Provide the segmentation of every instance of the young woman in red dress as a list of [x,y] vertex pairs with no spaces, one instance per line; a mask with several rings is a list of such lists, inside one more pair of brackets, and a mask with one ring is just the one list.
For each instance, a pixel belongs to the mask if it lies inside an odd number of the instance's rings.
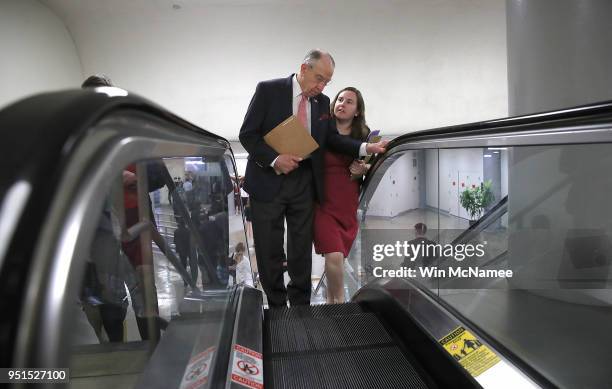
[[[361,176],[367,172],[367,166],[363,161],[355,160],[348,156],[326,151],[324,157],[325,164],[324,173],[324,203],[315,205],[314,224],[314,243],[316,253],[325,255],[325,271],[327,279],[327,303],[344,303],[344,284],[343,280],[344,258],[347,257],[358,230],[358,223],[356,215],[361,178],[351,179],[351,174]],[[338,131],[342,135],[365,141],[370,131],[365,122],[365,107],[362,95],[356,88],[346,87],[339,92],[331,104],[331,115],[336,121]]]

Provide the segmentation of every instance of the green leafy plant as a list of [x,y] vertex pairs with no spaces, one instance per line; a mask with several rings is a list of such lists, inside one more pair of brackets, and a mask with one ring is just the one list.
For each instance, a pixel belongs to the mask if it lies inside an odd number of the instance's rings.
[[491,204],[494,200],[494,196],[492,190],[492,182],[489,179],[479,186],[472,188],[468,188],[460,194],[460,203],[463,208],[465,208],[470,216],[470,220],[477,220],[487,206]]

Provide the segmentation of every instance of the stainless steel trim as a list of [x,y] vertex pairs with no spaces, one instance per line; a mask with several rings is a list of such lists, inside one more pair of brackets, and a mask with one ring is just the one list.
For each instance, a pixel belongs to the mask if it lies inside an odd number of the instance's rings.
[[585,125],[568,126],[562,129],[557,128],[551,129],[534,130],[527,133],[515,132],[500,134],[466,135],[458,135],[452,134],[442,139],[417,140],[403,144],[392,149],[388,156],[401,151],[432,148],[458,148],[481,147],[499,147],[566,144],[603,143],[612,142],[612,128],[610,124],[603,125],[597,124]]
[[[429,332],[432,321],[440,320],[440,316],[434,312],[441,312],[448,321],[454,323],[455,327],[460,326],[471,332],[477,336],[478,332],[468,324],[460,320],[450,312],[437,301],[421,290],[422,286],[419,286],[416,282],[406,281],[414,287],[413,291],[418,294],[430,304],[424,310],[422,305],[415,309],[408,309],[414,318]],[[540,388],[540,386],[505,357],[503,353],[479,336],[478,340],[494,351],[501,361],[505,363],[508,369],[506,372],[511,374],[512,382],[521,381],[521,388]],[[491,384],[489,380],[482,381],[482,377],[473,377],[486,389],[490,388],[493,389],[499,387],[499,382]],[[498,369],[503,366],[496,365]],[[410,301],[414,303],[415,299]],[[491,369],[495,368],[494,365]]]
[[242,304],[243,300],[244,288],[239,288],[240,293],[237,305],[237,310],[235,315],[233,331],[232,332],[232,336],[230,352],[230,358],[226,375],[225,382],[225,388],[228,389],[232,386],[232,369],[233,371],[232,361],[234,353],[234,348],[237,342],[239,327],[239,321],[242,314]]
[[[42,231],[40,240],[35,249],[27,285],[24,307],[20,318],[13,365],[25,367],[49,367],[66,364],[66,350],[59,349],[67,338],[66,324],[70,317],[72,307],[67,302],[74,299],[75,305],[79,286],[71,274],[82,272],[84,263],[75,259],[88,255],[88,251],[96,224],[89,222],[99,214],[106,192],[118,173],[130,163],[143,159],[184,156],[223,155],[226,149],[215,139],[205,136],[182,136],[173,134],[168,124],[139,113],[125,112],[103,121],[81,143],[73,154],[51,205],[49,214]],[[90,205],[99,204],[98,208]]]
[[532,130],[527,133],[515,132],[500,134],[467,135],[451,134],[443,139],[435,139],[417,140],[405,143],[395,147],[385,154],[374,172],[370,182],[361,197],[359,209],[364,210],[375,191],[375,188],[383,177],[386,171],[396,159],[402,156],[404,152],[413,150],[463,148],[509,147],[522,146],[547,145],[585,144],[612,143],[612,128],[610,124],[590,124],[584,125],[567,126],[563,128]]
[[3,263],[14,232],[17,227],[19,219],[30,195],[32,188],[29,182],[21,180],[16,182],[8,189],[0,207],[0,272],[2,269]]

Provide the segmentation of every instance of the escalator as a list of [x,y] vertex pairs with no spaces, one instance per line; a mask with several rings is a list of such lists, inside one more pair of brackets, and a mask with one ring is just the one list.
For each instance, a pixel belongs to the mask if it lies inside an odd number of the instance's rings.
[[[187,387],[195,381],[204,379],[212,387],[242,387],[296,388],[480,388],[479,384],[462,368],[444,350],[382,287],[378,286],[362,291],[353,302],[334,305],[300,306],[264,310],[261,292],[244,286],[236,288],[222,320],[225,332],[218,342],[197,342],[181,378],[171,367],[171,359],[163,341],[137,386],[142,388]],[[195,375],[194,370],[189,368],[198,357],[213,349],[218,352],[210,360],[211,366],[205,377]],[[449,318],[438,313],[437,322],[442,332],[456,325]],[[433,306],[407,291],[404,297],[421,304],[425,311],[433,312]],[[205,306],[207,301],[192,302],[192,308],[198,305]],[[215,330],[210,327],[205,332],[209,334]]]
[[228,301],[217,296],[215,304],[208,298],[193,298],[182,307],[186,311],[208,311],[208,319],[203,321],[195,316],[184,315],[183,319],[171,322],[169,329],[137,381],[136,388],[198,387],[225,388],[257,387],[278,388],[475,388],[481,387],[397,301],[406,300],[418,304],[420,311],[436,322],[438,334],[446,333],[456,328],[457,323],[412,289],[407,289],[400,295],[392,298],[383,285],[373,285],[360,292],[353,302],[334,305],[300,306],[277,309],[265,309],[261,292],[252,288],[239,286],[232,290]]
[[[228,141],[199,128],[135,95],[97,90],[64,92],[33,97],[0,111],[0,128],[10,128],[15,135],[0,146],[8,164],[1,177],[0,304],[0,367],[38,367],[70,369],[69,387],[226,388],[598,388],[612,387],[608,366],[611,314],[610,276],[612,245],[609,171],[612,167],[612,102],[548,113],[477,123],[409,134],[395,139],[369,172],[360,202],[360,234],[349,255],[346,278],[350,299],[346,304],[267,309],[261,290],[231,283],[223,261],[239,243],[248,244],[242,212],[232,201],[232,181],[237,182],[236,166]],[[374,262],[368,233],[398,242],[412,240],[416,223],[428,224],[428,238],[454,248],[471,244],[487,245],[482,259],[446,256],[438,271],[466,265],[508,271],[513,275],[462,284],[445,275],[420,280],[405,276],[377,277],[371,269],[399,270],[404,258],[392,254]],[[457,198],[464,189],[487,180],[492,180],[497,204],[471,225]],[[161,239],[148,228],[155,220],[147,205],[161,209],[189,232],[190,258],[179,258],[176,237],[166,233]],[[104,327],[85,311],[102,310],[112,304],[121,317],[110,324],[124,325],[121,341],[112,341],[94,330]],[[100,263],[90,254],[101,229],[112,234],[122,249],[102,256],[113,261]],[[108,279],[101,293],[90,293],[86,270],[92,262]],[[164,165],[164,180],[155,193],[148,172],[151,165]],[[148,336],[138,324],[145,323],[151,331],[160,317],[169,324],[157,336]],[[141,251],[137,256],[127,254],[125,243],[136,242]],[[143,227],[138,234],[129,234],[128,218]],[[180,177],[193,184],[181,192]],[[112,270],[128,262],[129,273]],[[112,228],[101,222],[103,216],[112,222]]]

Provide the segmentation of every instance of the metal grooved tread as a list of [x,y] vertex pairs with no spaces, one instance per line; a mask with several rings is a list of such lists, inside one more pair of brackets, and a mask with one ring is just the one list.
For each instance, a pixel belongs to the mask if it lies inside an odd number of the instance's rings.
[[348,303],[335,305],[309,306],[266,311],[265,324],[267,339],[263,355],[267,361],[266,388],[331,388],[335,389],[344,388],[412,388],[419,389],[427,387],[415,369],[397,346],[377,317],[372,313],[366,313],[357,304]]

